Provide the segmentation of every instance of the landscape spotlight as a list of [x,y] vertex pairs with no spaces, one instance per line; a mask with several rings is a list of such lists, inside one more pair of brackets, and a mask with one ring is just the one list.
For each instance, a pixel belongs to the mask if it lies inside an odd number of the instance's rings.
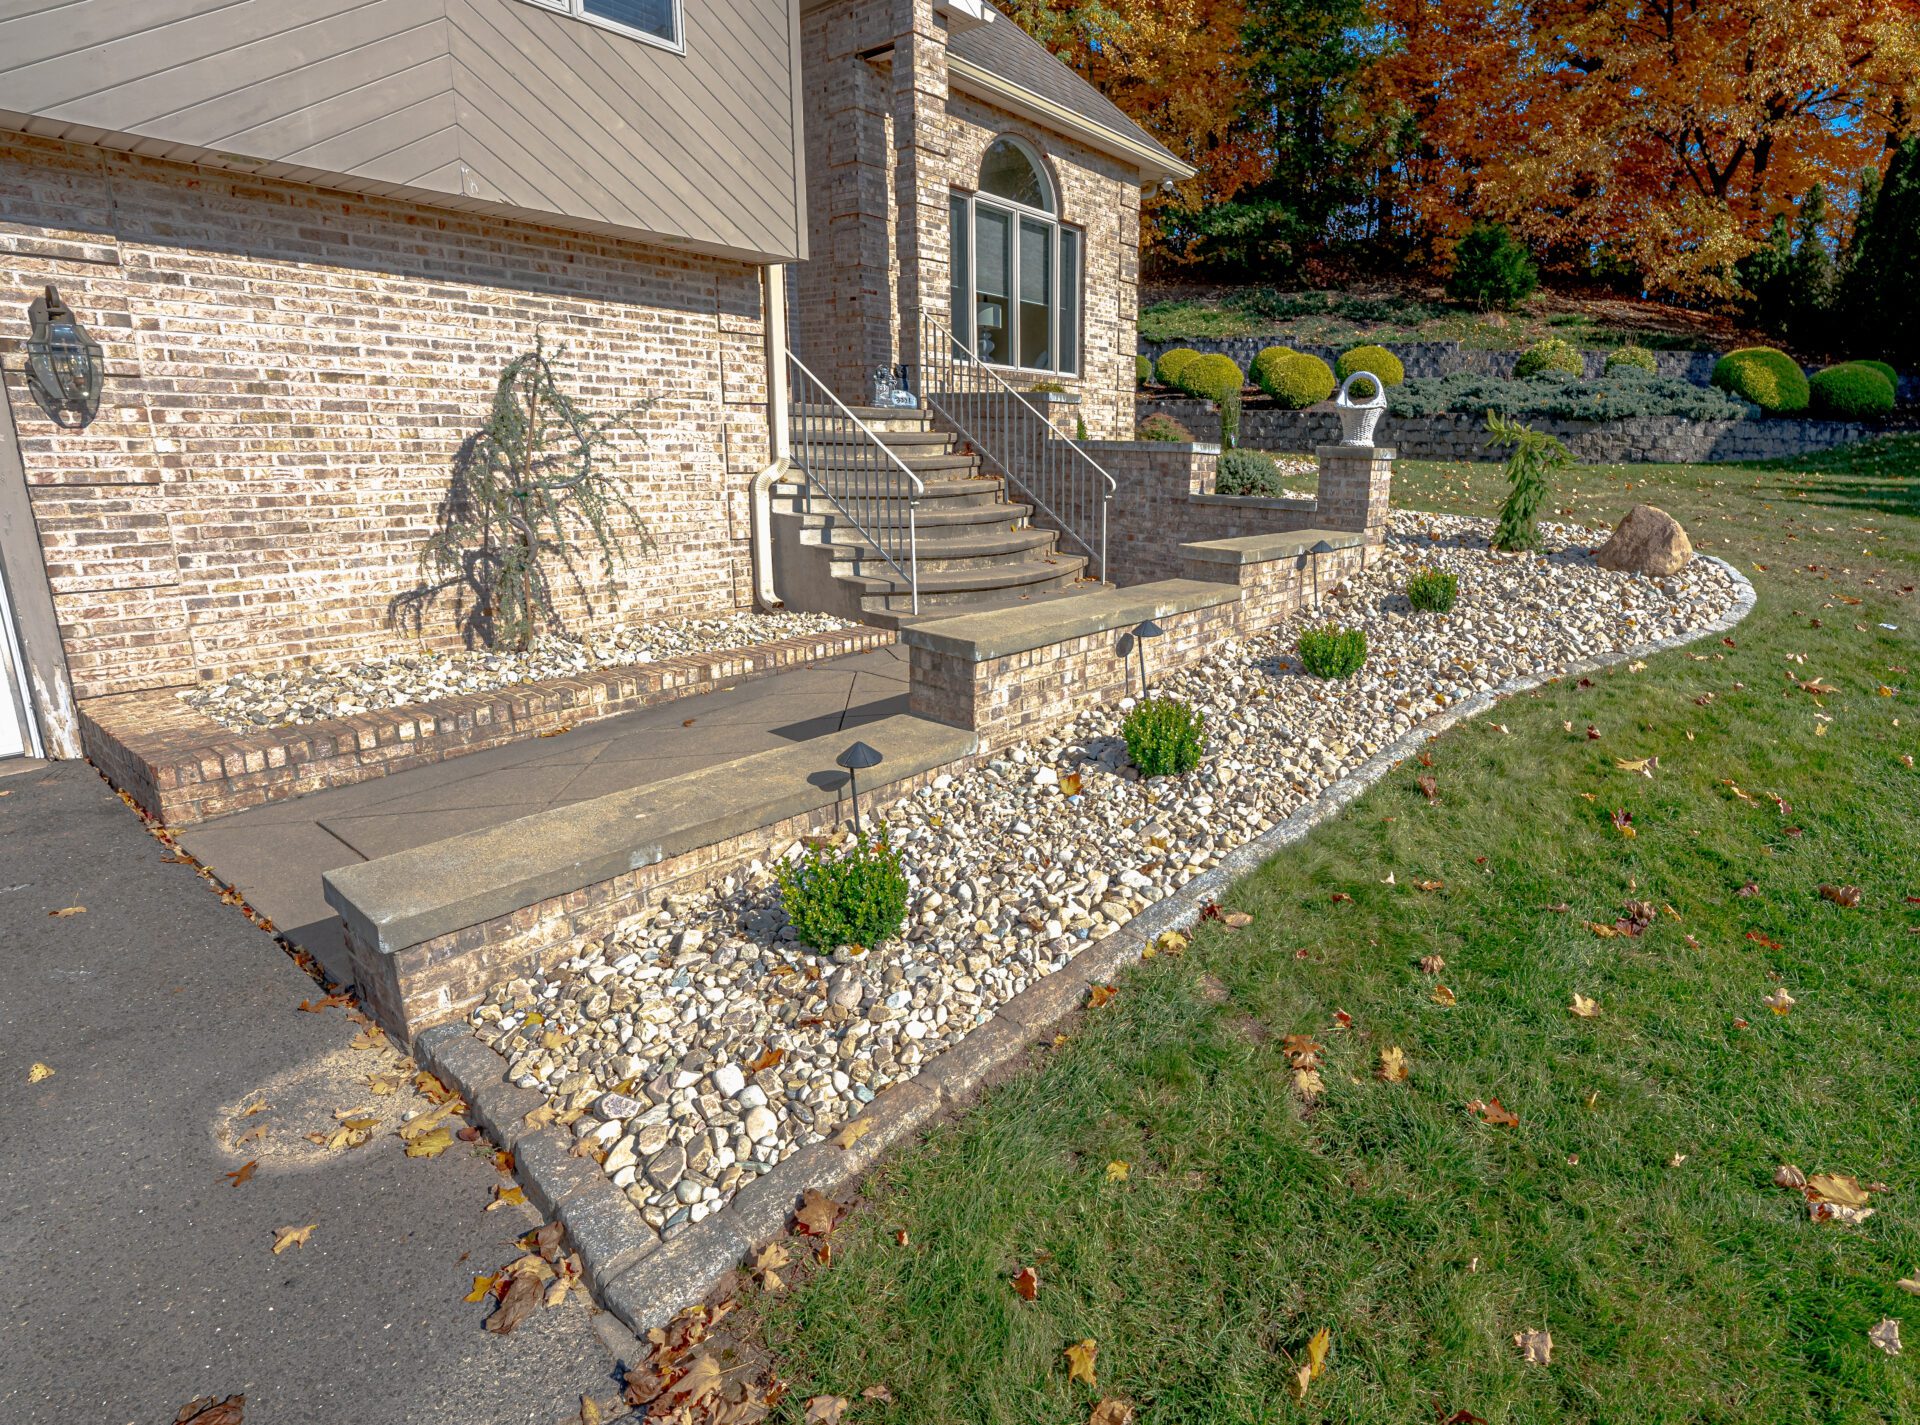
[[853,802],[854,822],[857,836],[863,835],[860,813],[857,780],[857,772],[877,767],[884,760],[881,753],[863,741],[857,741],[836,758],[837,764],[849,772],[850,794]]
[[1136,626],[1132,632],[1139,652],[1142,677],[1142,697],[1148,696],[1150,692],[1148,677],[1146,653],[1146,641],[1163,636],[1166,631],[1150,618]]

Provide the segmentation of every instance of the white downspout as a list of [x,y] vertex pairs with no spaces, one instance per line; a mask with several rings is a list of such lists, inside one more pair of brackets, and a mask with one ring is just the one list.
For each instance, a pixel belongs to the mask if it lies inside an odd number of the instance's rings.
[[756,604],[765,611],[783,606],[774,581],[771,518],[771,490],[790,470],[790,400],[787,357],[788,345],[786,271],[784,265],[775,264],[765,267],[764,298],[764,325],[766,336],[769,438],[773,462],[753,479],[751,496],[752,550]]

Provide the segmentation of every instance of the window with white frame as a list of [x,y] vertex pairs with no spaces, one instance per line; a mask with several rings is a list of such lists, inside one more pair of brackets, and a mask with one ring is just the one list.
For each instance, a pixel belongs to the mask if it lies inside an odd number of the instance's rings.
[[1038,157],[1022,140],[1004,136],[991,143],[982,162],[977,191],[951,194],[951,305],[954,335],[989,364],[1052,374],[1076,375],[1080,369],[1080,329],[1083,233],[1060,222],[1058,199]]
[[571,15],[591,23],[653,43],[676,49],[682,48],[682,25],[681,0],[527,0],[531,3]]

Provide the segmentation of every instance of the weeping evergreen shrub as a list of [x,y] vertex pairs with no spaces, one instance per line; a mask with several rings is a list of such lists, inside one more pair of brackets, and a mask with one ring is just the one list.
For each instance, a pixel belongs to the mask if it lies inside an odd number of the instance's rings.
[[1513,552],[1534,549],[1542,542],[1536,519],[1549,494],[1548,476],[1571,463],[1571,454],[1557,438],[1490,411],[1486,422],[1491,435],[1488,446],[1511,446],[1505,472],[1510,489],[1500,509],[1498,524],[1492,543],[1496,550]]

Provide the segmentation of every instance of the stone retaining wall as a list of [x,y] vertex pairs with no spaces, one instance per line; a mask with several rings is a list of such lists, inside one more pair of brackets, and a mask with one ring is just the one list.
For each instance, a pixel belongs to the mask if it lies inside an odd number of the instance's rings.
[[[1881,430],[1868,424],[1795,417],[1747,420],[1708,421],[1655,415],[1605,423],[1530,416],[1526,424],[1563,440],[1580,463],[1688,463],[1752,460],[1801,455],[1873,439]],[[1488,448],[1483,415],[1451,412],[1431,416],[1402,417],[1389,413],[1381,418],[1376,438],[1393,446],[1402,458],[1498,461],[1506,452]],[[1339,418],[1329,403],[1299,411],[1251,407],[1242,414],[1241,441],[1246,447],[1277,452],[1307,452],[1340,438]],[[1163,413],[1190,427],[1214,419],[1208,404],[1187,398],[1161,398],[1141,402],[1141,416]]]
[[[1521,351],[1470,349],[1455,341],[1395,342],[1379,342],[1401,359],[1407,377],[1439,377],[1462,371],[1503,378],[1512,376]],[[1140,351],[1155,360],[1168,349],[1185,347],[1202,352],[1224,352],[1247,371],[1260,350],[1273,345],[1290,345],[1283,338],[1271,335],[1260,337],[1220,338],[1140,343]],[[1705,387],[1720,353],[1708,351],[1656,351],[1654,355],[1660,375],[1678,377]],[[1372,344],[1357,340],[1340,345],[1293,344],[1293,349],[1317,356],[1332,366],[1340,354],[1358,344]],[[1588,377],[1603,374],[1607,351],[1582,352]]]
[[895,640],[892,631],[856,627],[801,635],[748,648],[696,654],[393,708],[310,724],[246,733],[232,732],[182,701],[172,689],[159,689],[82,702],[80,711],[85,752],[114,785],[154,818],[173,828],[322,789],[358,783],[406,769],[581,725],[705,691],[720,682],[752,678],[813,661],[889,645]]

